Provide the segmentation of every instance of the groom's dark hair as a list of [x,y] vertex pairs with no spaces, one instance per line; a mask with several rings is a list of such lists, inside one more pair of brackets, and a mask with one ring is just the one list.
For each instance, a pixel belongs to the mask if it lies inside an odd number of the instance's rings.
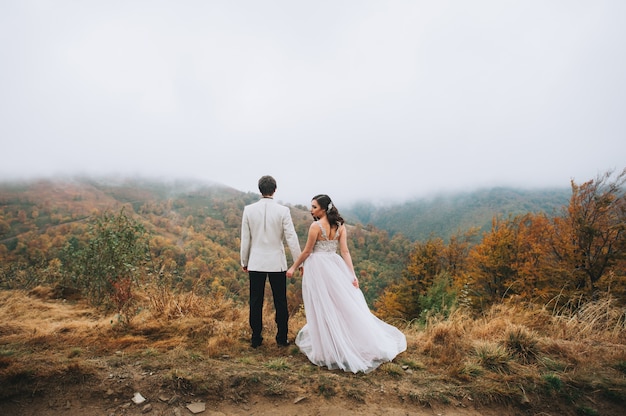
[[276,181],[272,176],[266,175],[261,177],[258,182],[258,186],[259,190],[263,196],[269,196],[273,195],[276,190],[277,186]]

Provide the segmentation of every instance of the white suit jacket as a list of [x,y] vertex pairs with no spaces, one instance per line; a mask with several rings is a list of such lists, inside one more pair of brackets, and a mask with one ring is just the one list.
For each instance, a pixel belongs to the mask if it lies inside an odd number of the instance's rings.
[[242,221],[240,254],[242,267],[247,267],[249,271],[270,272],[287,271],[287,264],[284,243],[286,241],[293,259],[297,259],[301,253],[299,242],[288,207],[280,205],[270,198],[263,198],[257,202],[249,205],[244,208]]

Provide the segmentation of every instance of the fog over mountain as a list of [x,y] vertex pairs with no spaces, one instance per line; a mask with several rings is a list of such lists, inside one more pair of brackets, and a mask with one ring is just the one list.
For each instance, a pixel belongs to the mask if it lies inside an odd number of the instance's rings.
[[255,191],[259,176],[272,173],[279,182],[278,198],[293,204],[308,204],[313,194],[328,193],[340,207],[356,201],[395,202],[447,192],[470,191],[497,186],[532,189],[567,187],[572,179],[582,183],[609,169],[622,169],[626,146],[623,110],[626,106],[626,24],[626,1],[516,1],[319,1],[312,4],[282,0],[270,2],[243,1],[129,2],[93,2],[10,0],[0,3],[0,144],[3,156],[0,179],[86,174],[214,181],[244,191]]

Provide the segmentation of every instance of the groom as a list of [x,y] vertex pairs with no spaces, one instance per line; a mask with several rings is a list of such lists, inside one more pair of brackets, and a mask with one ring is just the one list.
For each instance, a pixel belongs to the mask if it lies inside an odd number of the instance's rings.
[[242,220],[240,254],[243,271],[248,272],[250,284],[250,303],[249,322],[252,330],[251,345],[254,349],[259,347],[263,341],[262,334],[263,325],[262,314],[266,278],[269,278],[276,314],[275,320],[278,328],[276,337],[276,341],[279,346],[288,346],[288,311],[286,293],[286,277],[287,263],[283,241],[286,241],[293,259],[297,259],[301,252],[297,235],[294,228],[289,208],[276,203],[273,198],[277,186],[274,178],[270,176],[262,176],[258,182],[258,187],[262,197],[258,202],[249,205],[244,208]]

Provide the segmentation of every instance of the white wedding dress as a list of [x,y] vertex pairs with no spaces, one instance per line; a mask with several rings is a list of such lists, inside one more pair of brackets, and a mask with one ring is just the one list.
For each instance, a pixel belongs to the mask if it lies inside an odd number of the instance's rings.
[[311,254],[305,261],[302,287],[305,312],[307,324],[298,332],[295,343],[313,364],[331,369],[341,369],[345,371],[369,373],[384,362],[391,361],[400,353],[406,350],[406,336],[396,328],[384,322],[372,314],[360,289],[353,286],[354,276],[342,258],[337,252],[339,234],[332,241],[327,238],[324,228],[320,226],[324,240],[317,241]]

